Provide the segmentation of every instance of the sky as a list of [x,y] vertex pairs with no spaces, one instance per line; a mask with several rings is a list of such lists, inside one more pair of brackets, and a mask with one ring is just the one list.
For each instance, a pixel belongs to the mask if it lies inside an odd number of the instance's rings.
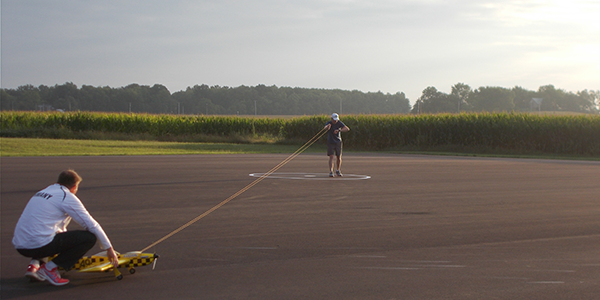
[[1,0],[1,88],[15,88],[26,84],[51,86],[71,82],[78,85],[121,87],[134,83],[145,85],[163,84],[172,93],[201,84],[235,87],[258,85],[351,90],[390,93],[404,92],[413,104],[430,85],[448,94],[454,84],[465,83],[475,89],[482,86],[521,87],[532,91],[549,84],[566,91],[600,90],[600,0],[539,1],[533,0],[378,0],[168,0],[114,0],[92,1],[62,0]]

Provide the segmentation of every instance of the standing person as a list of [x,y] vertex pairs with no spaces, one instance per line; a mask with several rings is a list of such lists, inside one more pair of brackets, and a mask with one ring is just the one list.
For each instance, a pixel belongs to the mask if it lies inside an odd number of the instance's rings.
[[331,115],[331,120],[326,123],[324,128],[328,129],[327,146],[327,154],[329,157],[329,171],[330,169],[329,177],[334,177],[334,162],[334,158],[337,158],[336,163],[337,168],[335,172],[335,175],[341,177],[343,176],[341,172],[342,156],[342,143],[341,132],[347,132],[351,129],[339,120],[339,116],[336,112]]
[[[107,249],[107,256],[114,266],[118,266],[118,257],[102,227],[90,214],[76,195],[82,178],[73,170],[67,170],[60,173],[57,182],[36,193],[29,201],[17,223],[12,242],[18,252],[23,256],[33,258],[27,269],[26,276],[41,281],[47,280],[52,284],[58,286],[68,284],[69,280],[61,278],[57,266],[69,271],[85,253],[94,246],[98,239],[102,249]],[[72,218],[86,230],[79,230],[67,231],[67,227]],[[41,259],[57,255],[54,259],[40,266]]]

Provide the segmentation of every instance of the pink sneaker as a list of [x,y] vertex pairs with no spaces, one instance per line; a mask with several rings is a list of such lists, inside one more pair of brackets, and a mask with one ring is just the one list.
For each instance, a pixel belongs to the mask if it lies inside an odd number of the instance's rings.
[[69,283],[69,280],[61,278],[60,273],[59,275],[58,270],[55,266],[55,268],[51,270],[47,270],[46,265],[45,265],[41,267],[40,267],[38,272],[36,273],[38,274],[49,281],[52,284],[56,286],[60,286],[65,285]]
[[29,277],[31,281],[45,281],[45,278],[39,275],[41,274],[38,273],[39,269],[40,268],[33,264],[30,264],[27,269],[27,271],[25,274],[25,275],[28,279]]

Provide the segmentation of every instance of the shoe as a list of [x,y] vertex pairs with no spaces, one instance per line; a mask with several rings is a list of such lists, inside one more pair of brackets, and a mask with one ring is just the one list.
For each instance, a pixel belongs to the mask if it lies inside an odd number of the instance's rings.
[[33,264],[30,264],[27,269],[27,271],[24,275],[32,281],[45,281],[45,278],[41,276],[40,275],[38,272],[39,271],[39,267]]
[[343,176],[339,170],[338,171],[337,169],[336,174],[338,177],[343,177]]
[[334,176],[333,172],[330,172],[329,175],[329,177],[334,177]]
[[47,270],[45,266],[40,267],[38,272],[36,273],[43,277],[51,283],[52,285],[59,286],[65,285],[69,283],[69,280],[61,278],[60,273],[59,275],[58,270],[55,266],[55,268],[51,270]]

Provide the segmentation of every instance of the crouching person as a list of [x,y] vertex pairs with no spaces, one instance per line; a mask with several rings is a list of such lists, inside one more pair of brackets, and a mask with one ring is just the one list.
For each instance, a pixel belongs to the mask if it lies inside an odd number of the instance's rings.
[[[76,194],[82,178],[74,170],[67,170],[60,173],[57,183],[53,184],[38,192],[29,200],[16,226],[12,242],[18,252],[22,255],[33,259],[27,269],[26,276],[40,281],[48,280],[51,284],[58,286],[68,284],[69,280],[62,278],[58,271],[58,267],[68,271],[93,247],[98,239],[102,249],[107,251],[107,256],[116,268],[118,264],[118,258],[109,239],[100,225],[89,213]],[[74,220],[86,230],[79,230],[67,231],[67,227],[71,220]],[[54,259],[44,264],[42,259],[57,255]]]

